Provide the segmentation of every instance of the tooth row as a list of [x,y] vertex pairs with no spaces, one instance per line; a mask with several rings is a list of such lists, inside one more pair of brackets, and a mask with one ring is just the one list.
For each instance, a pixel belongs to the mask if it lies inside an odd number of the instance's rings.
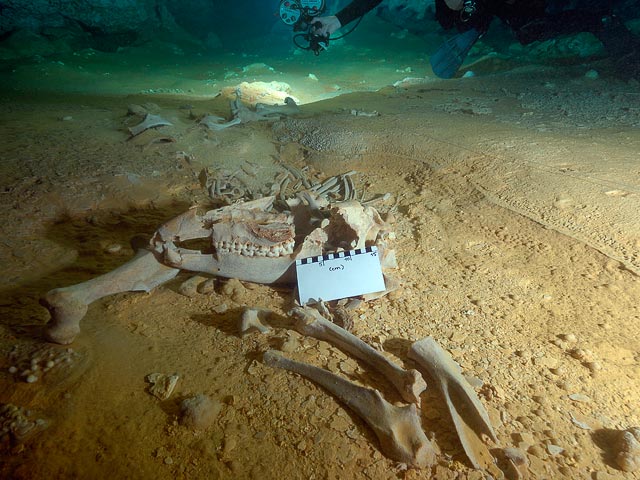
[[259,246],[249,242],[231,241],[224,241],[216,242],[214,245],[218,253],[229,253],[238,255],[251,256],[275,257],[293,254],[294,245],[295,243],[293,239],[282,243],[269,246]]

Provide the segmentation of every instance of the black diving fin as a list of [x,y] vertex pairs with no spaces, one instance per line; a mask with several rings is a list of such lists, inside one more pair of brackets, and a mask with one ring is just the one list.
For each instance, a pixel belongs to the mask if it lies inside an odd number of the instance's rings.
[[477,29],[473,28],[448,39],[430,58],[430,63],[433,71],[438,77],[446,79],[452,79],[464,61],[468,53],[472,47],[480,37],[481,33]]

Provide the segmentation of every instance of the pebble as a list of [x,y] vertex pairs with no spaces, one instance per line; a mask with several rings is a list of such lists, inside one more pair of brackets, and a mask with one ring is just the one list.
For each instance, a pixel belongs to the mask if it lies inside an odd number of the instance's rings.
[[214,424],[222,408],[222,404],[218,400],[212,399],[206,395],[202,394],[186,399],[181,402],[181,423],[198,430],[206,429]]
[[198,286],[198,293],[206,295],[206,294],[210,294],[214,292],[215,290],[216,281],[215,278],[209,278]]
[[616,462],[620,469],[626,472],[634,472],[640,469],[640,427],[633,427],[621,432],[620,432],[617,446],[618,450],[616,457]]
[[554,456],[557,455],[561,454],[564,450],[563,448],[557,445],[553,444],[548,444],[547,446],[547,450],[549,454]]
[[198,286],[202,283],[207,280],[207,278],[199,275],[196,275],[191,277],[180,285],[178,289],[179,293],[187,297],[192,298],[198,295]]
[[18,367],[12,366],[10,368],[9,366],[8,372],[11,374],[13,374],[17,373],[18,369],[16,368]]
[[528,465],[528,459],[525,453],[521,449],[510,447],[508,447],[503,450],[505,457],[509,459],[517,466],[524,465]]
[[31,374],[26,377],[26,382],[29,383],[35,383],[38,379],[37,375]]
[[574,334],[570,333],[568,334],[564,334],[560,335],[560,339],[561,338],[567,342],[574,343],[576,343],[577,342],[577,338]]
[[146,376],[146,380],[151,384],[149,391],[152,395],[161,400],[167,400],[171,395],[176,385],[179,378],[178,374],[169,375],[158,373],[152,373]]
[[585,365],[591,372],[594,372],[602,370],[602,366],[599,362],[595,361],[589,361],[591,362],[586,362]]
[[590,397],[586,395],[577,393],[573,393],[575,394],[570,394],[568,397],[572,400],[576,402],[581,402],[586,403],[591,401]]
[[599,77],[599,72],[593,69],[589,69],[585,74],[585,78],[592,80],[598,79]]
[[105,247],[105,252],[111,254],[116,254],[122,251],[122,245],[115,243],[114,244],[110,244]]
[[224,283],[221,289],[222,293],[232,298],[234,301],[241,302],[242,297],[246,294],[246,287],[242,284],[240,280],[236,279],[230,279]]

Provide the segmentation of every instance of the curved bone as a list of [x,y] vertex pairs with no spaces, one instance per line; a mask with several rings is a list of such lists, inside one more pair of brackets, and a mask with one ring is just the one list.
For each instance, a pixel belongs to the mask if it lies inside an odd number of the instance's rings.
[[266,333],[273,329],[270,326],[264,322],[264,317],[268,317],[271,312],[267,310],[251,308],[246,308],[241,317],[239,324],[239,330],[241,334],[257,331],[261,333]]
[[485,435],[495,442],[497,438],[492,426],[487,412],[473,389],[462,375],[459,365],[436,342],[432,337],[427,337],[412,344],[408,355],[426,370],[437,381],[445,399],[464,449],[473,466],[478,469],[485,469],[492,473],[502,475],[495,465],[493,458],[482,439],[481,434]]
[[356,336],[326,319],[316,310],[308,307],[304,308],[299,307],[292,310],[292,315],[297,319],[294,328],[301,333],[328,342],[344,351],[365,362],[382,374],[394,385],[404,400],[420,406],[420,394],[428,387],[422,376],[416,369],[405,370],[392,362],[379,352]]
[[132,137],[136,136],[148,129],[161,126],[172,126],[172,123],[169,122],[161,117],[160,116],[148,113],[142,122],[134,126],[129,128]]
[[46,332],[47,338],[55,343],[66,344],[71,343],[80,331],[79,323],[86,314],[89,304],[101,298],[118,293],[132,291],[143,291],[148,292],[157,286],[175,277],[179,270],[164,265],[158,262],[152,252],[141,250],[133,259],[114,270],[103,275],[75,285],[51,290],[40,300],[41,304],[48,309],[51,315],[51,323]]
[[362,387],[352,383],[326,370],[303,363],[291,360],[274,351],[267,351],[263,358],[267,365],[297,373],[318,384],[333,394],[351,409],[370,426],[377,436],[383,453],[393,460],[418,468],[427,467],[435,463],[435,452],[433,446],[427,438],[422,429],[416,405],[412,404],[400,407],[395,406],[384,400],[378,391]]

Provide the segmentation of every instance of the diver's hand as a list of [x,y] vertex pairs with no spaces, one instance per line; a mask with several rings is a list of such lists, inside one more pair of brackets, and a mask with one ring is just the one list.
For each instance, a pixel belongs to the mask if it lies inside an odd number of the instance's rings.
[[321,26],[315,26],[313,33],[317,35],[324,36],[328,37],[342,26],[341,23],[336,16],[328,16],[326,17],[319,17],[314,19],[314,26],[317,22],[321,24]]

